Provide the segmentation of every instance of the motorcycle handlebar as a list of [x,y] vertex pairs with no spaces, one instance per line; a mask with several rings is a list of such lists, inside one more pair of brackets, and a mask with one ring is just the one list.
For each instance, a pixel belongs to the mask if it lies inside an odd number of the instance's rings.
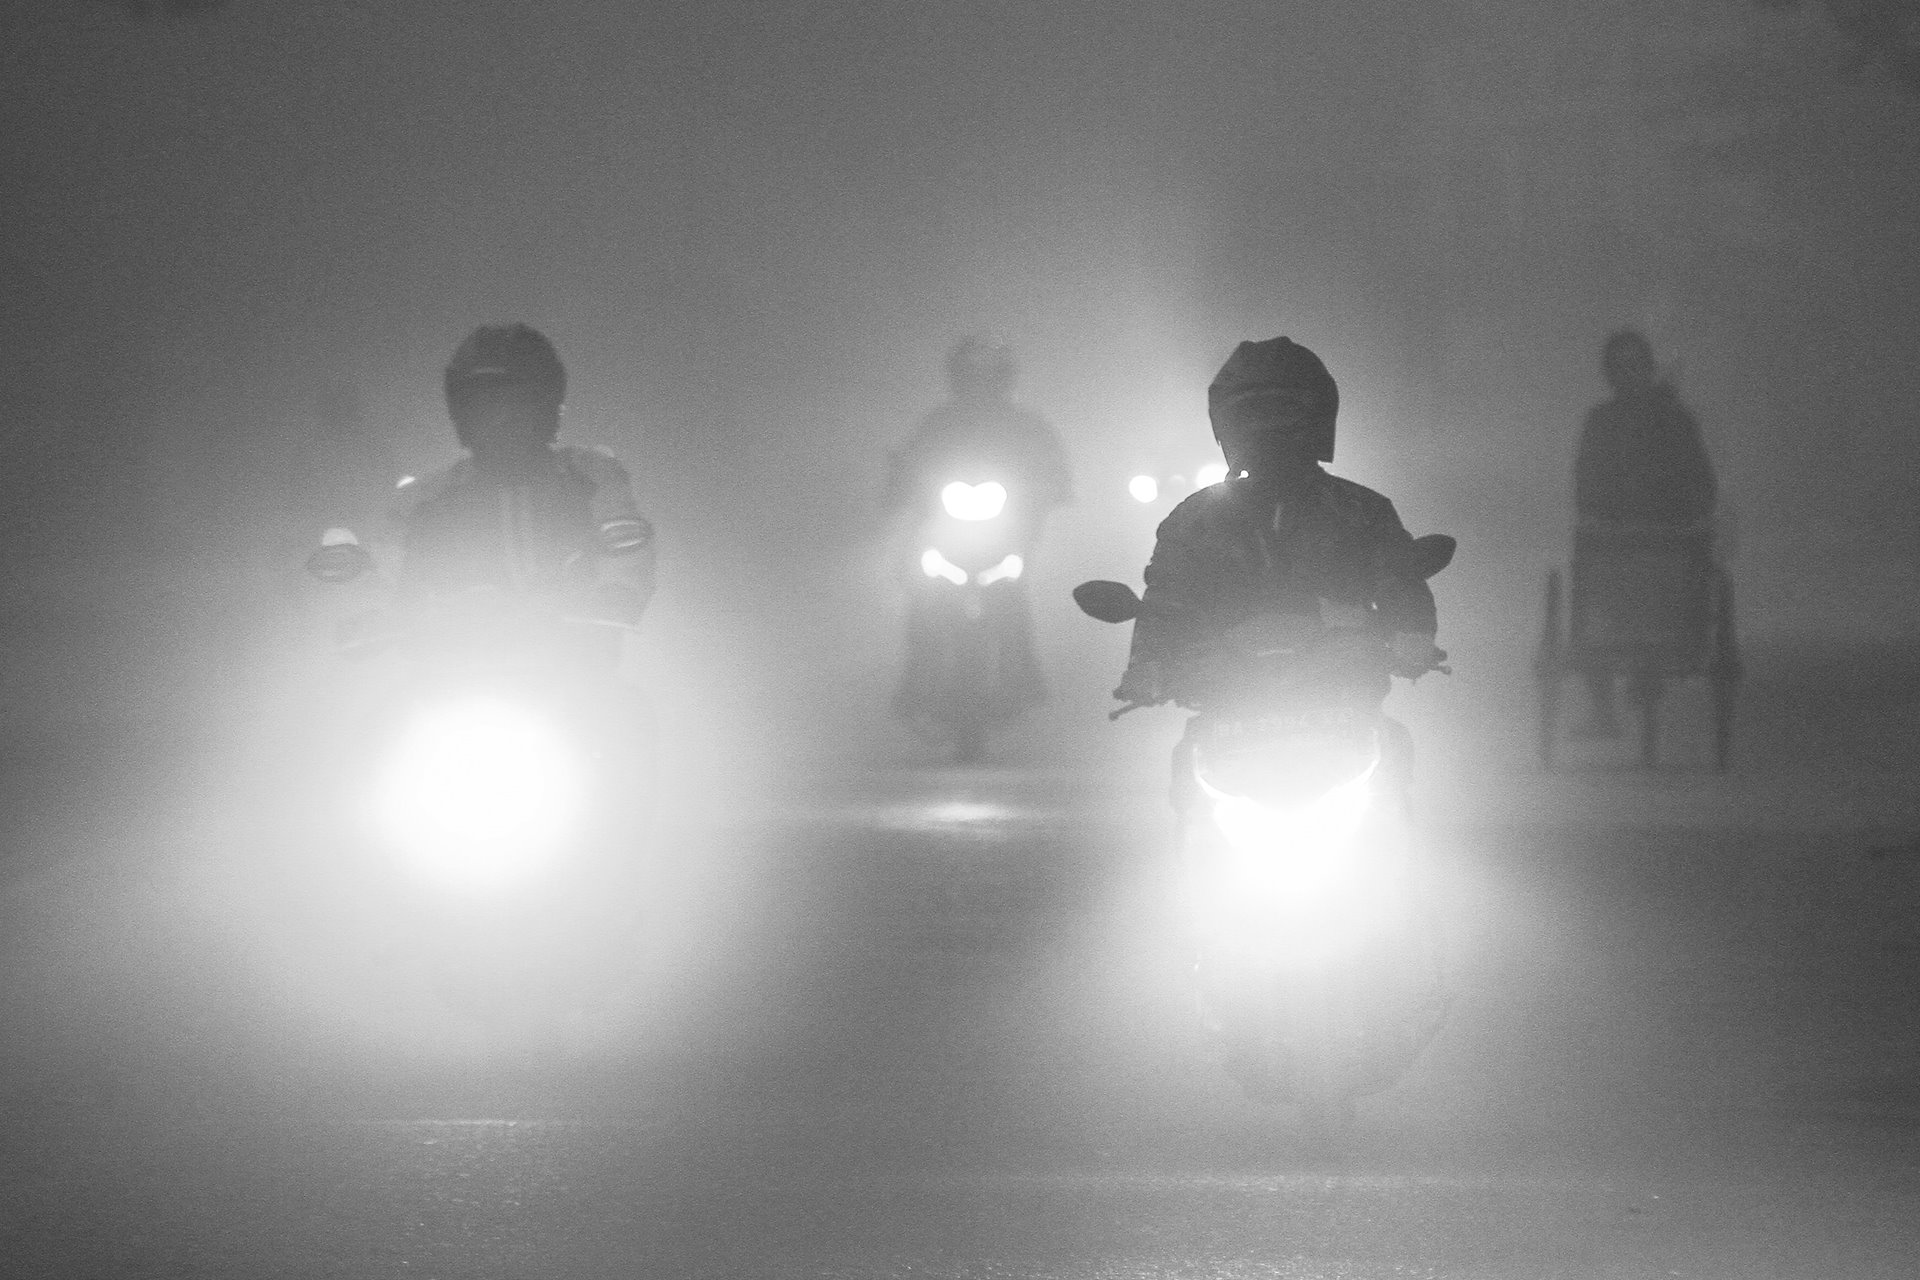
[[[437,629],[451,625],[455,616],[454,610],[428,611],[430,616],[401,617],[389,610],[380,610],[343,620],[336,630],[336,647],[345,656],[354,659],[372,657],[410,641],[431,638]],[[579,627],[605,628],[627,633],[638,633],[641,629],[637,624],[619,619],[568,613],[548,614],[548,620],[562,628]]]

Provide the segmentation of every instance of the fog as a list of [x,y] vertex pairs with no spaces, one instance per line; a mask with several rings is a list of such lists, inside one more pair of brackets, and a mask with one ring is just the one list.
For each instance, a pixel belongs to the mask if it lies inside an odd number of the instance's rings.
[[1912,624],[1913,347],[1918,105],[1852,50],[1821,9],[1706,3],[1343,5],[1276,13],[1270,5],[464,4],[456,8],[258,0],[187,16],[18,0],[7,7],[4,67],[9,472],[42,528],[56,508],[66,522],[11,567],[59,556],[77,526],[133,577],[238,599],[258,594],[309,529],[283,527],[329,461],[310,447],[320,395],[348,388],[407,470],[451,456],[436,374],[458,336],[478,322],[522,318],[552,334],[573,371],[568,432],[628,458],[669,556],[660,612],[713,642],[716,665],[849,689],[834,653],[882,665],[865,519],[884,453],[940,394],[939,357],[956,334],[984,327],[1008,334],[1026,362],[1022,396],[1058,423],[1075,453],[1081,504],[1056,527],[1056,560],[1115,573],[1137,567],[1143,542],[1112,540],[1130,454],[1207,449],[1203,385],[1235,340],[1285,331],[1324,353],[1346,403],[1337,469],[1392,493],[1411,526],[1452,529],[1467,542],[1445,626],[1490,637],[1529,629],[1543,556],[1565,536],[1569,458],[1581,411],[1600,396],[1596,342],[1616,325],[1644,325],[1704,423],[1744,537],[1737,566],[1748,633],[1900,634]]
[[[1201,1072],[1165,840],[1170,711],[1106,721],[1129,635],[1076,613],[1066,592],[1088,576],[1138,581],[1168,500],[1134,503],[1128,477],[1214,458],[1204,388],[1237,341],[1286,334],[1320,352],[1342,387],[1336,471],[1391,495],[1410,530],[1457,535],[1459,557],[1434,584],[1453,675],[1398,688],[1388,709],[1412,726],[1462,996],[1456,1020],[1380,1114],[1399,1171],[1581,1163],[1607,1194],[1623,1168],[1716,1169],[1838,1170],[1843,1141],[1817,1125],[1871,1085],[1886,1158],[1846,1175],[1895,1187],[1912,1116],[1905,845],[1855,859],[1854,836],[1914,830],[1915,664],[1870,668],[1920,631],[1920,93],[1814,0],[1325,0],[928,0],[409,0],[0,0],[0,717],[0,993],[6,1104],[69,1148],[63,1117],[122,1105],[97,1075],[145,1081],[156,1128],[231,1098],[342,1068],[339,1114],[534,1114],[561,1055],[636,1112],[681,1113],[689,1153],[735,1122],[743,1170],[774,1150],[800,1184],[880,1152],[945,1168],[967,1145],[1101,1164],[1116,1142],[1212,1168],[1268,1161],[1287,1125]],[[395,669],[341,661],[330,628],[375,596],[310,582],[300,565],[328,526],[379,534],[395,480],[454,460],[441,370],[473,326],[518,319],[551,336],[570,371],[563,439],[619,454],[659,535],[660,584],[626,668],[657,716],[659,830],[644,894],[585,875],[470,919],[333,846],[351,726]],[[1595,745],[1560,777],[1534,769],[1534,669],[1546,572],[1567,559],[1581,417],[1604,396],[1600,341],[1636,326],[1701,422],[1717,471],[1749,672],[1733,774],[1712,776],[1701,689],[1674,693],[1662,772],[1628,772],[1629,746]],[[967,771],[890,718],[904,613],[878,500],[887,455],[945,394],[942,360],[958,336],[1005,334],[1023,363],[1018,397],[1062,432],[1077,499],[1054,515],[1027,578],[1052,700]],[[525,978],[493,1021],[427,987],[467,943]],[[1822,1181],[1794,1218],[1757,1197],[1736,1218],[1694,1205],[1674,1222],[1766,1222],[1756,1241],[1856,1231]],[[390,1068],[484,1062],[533,1085],[499,1109],[458,1073]],[[592,986],[616,1013],[584,1031],[542,984]],[[1586,1184],[1565,1183],[1563,1228],[1607,1232]],[[19,1145],[12,1177],[53,1204],[70,1193]],[[607,1222],[679,1223],[617,1190]],[[144,1169],[101,1127],[99,1167]],[[107,1192],[98,1221],[123,1226],[133,1197]],[[679,1050],[675,1070],[622,1069]]]

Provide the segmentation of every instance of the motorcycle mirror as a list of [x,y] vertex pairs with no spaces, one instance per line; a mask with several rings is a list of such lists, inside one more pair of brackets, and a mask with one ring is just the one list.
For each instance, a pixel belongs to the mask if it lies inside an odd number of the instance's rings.
[[375,568],[373,559],[350,530],[335,528],[326,530],[322,537],[322,545],[309,556],[305,564],[306,572],[320,581],[336,585],[350,581]]
[[1105,580],[1094,580],[1080,584],[1073,589],[1072,594],[1076,604],[1083,612],[1099,621],[1116,624],[1133,619],[1139,615],[1141,603],[1132,588],[1122,583]]
[[1451,536],[1442,534],[1428,534],[1414,540],[1413,567],[1415,573],[1422,579],[1431,578],[1446,568],[1451,562],[1457,550],[1457,540]]

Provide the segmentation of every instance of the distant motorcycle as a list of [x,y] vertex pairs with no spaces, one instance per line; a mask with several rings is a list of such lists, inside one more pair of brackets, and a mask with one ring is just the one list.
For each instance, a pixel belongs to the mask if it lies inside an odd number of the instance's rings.
[[[1354,1099],[1383,1090],[1402,1077],[1444,1023],[1449,999],[1441,972],[1439,942],[1410,808],[1411,740],[1369,700],[1341,695],[1392,668],[1384,638],[1362,625],[1250,628],[1231,639],[1209,693],[1184,700],[1198,712],[1176,752],[1174,794],[1186,916],[1197,946],[1194,973],[1202,1031],[1232,1077],[1254,1101],[1298,1104],[1311,1131],[1337,1135],[1353,1123]],[[1110,624],[1133,620],[1145,606],[1120,582],[1088,582],[1073,593],[1083,612]],[[1434,535],[1416,541],[1417,573],[1431,577],[1452,560],[1453,539]]]
[[991,728],[1012,719],[1045,696],[1033,654],[1028,600],[1024,580],[1028,550],[1025,532],[1011,515],[1008,489],[999,480],[987,479],[976,482],[952,481],[939,492],[940,507],[922,527],[923,546],[910,590],[906,665],[894,706],[904,716],[936,725],[949,737],[955,758],[964,764],[982,757]]

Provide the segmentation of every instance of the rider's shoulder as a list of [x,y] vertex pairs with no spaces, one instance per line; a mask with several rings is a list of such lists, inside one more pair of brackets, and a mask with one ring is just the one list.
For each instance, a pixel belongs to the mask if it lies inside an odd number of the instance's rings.
[[1223,481],[1197,489],[1177,503],[1159,525],[1160,536],[1178,536],[1195,533],[1232,519],[1237,515],[1241,504],[1236,502],[1237,490],[1232,481]]

